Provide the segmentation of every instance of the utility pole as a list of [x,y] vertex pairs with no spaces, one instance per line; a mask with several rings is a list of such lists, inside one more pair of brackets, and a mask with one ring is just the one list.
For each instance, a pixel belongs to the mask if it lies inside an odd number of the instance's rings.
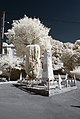
[[0,54],[2,54],[2,48],[4,37],[4,29],[5,17],[5,12],[4,11],[0,11]]

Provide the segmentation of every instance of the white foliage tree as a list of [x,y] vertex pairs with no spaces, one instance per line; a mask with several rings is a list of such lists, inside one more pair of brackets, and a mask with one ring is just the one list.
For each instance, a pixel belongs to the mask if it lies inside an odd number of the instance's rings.
[[74,66],[74,68],[80,66],[80,52],[75,51],[72,57],[72,63]]
[[[76,41],[74,45],[75,46],[71,46],[66,49],[64,49],[63,53],[62,51],[61,59],[64,64],[64,65],[67,70],[68,71],[73,70],[77,67],[80,66],[80,42],[78,41]],[[69,43],[69,45],[70,45],[70,44]],[[69,50],[69,48],[70,48],[70,49]]]
[[52,42],[51,40],[52,46],[52,52],[53,58],[52,56],[53,60],[53,66],[55,64],[60,65],[60,62],[62,64],[63,63],[66,70],[66,71],[70,72],[69,71],[74,69],[76,66],[80,65],[79,61],[80,62],[79,58],[80,59],[79,55],[80,56],[79,52],[80,54],[80,49],[79,40],[75,42],[75,44],[67,42],[68,43],[63,43],[57,40],[53,40]]
[[25,17],[19,20],[14,20],[12,25],[12,29],[8,30],[8,32],[6,34],[7,37],[12,41],[14,45],[17,50],[18,55],[24,55],[25,53],[25,49],[27,45],[33,44],[37,44],[41,47],[41,51],[43,51],[47,48],[50,48],[51,46],[50,42],[51,36],[49,36],[49,33],[50,29],[46,27],[41,23],[39,19],[33,18],[28,18],[27,16],[23,16]]
[[73,69],[74,67],[72,64],[72,57],[74,53],[73,54],[73,50],[69,49],[65,49],[62,54],[61,59],[63,63],[66,70],[69,71]]
[[63,49],[63,43],[57,40],[53,39],[52,41],[51,39],[52,49],[52,56],[53,64],[57,64],[60,63],[61,54]]
[[74,66],[76,67],[80,66],[80,40],[77,40],[74,45],[74,51],[73,49],[74,53],[72,58],[73,60]]

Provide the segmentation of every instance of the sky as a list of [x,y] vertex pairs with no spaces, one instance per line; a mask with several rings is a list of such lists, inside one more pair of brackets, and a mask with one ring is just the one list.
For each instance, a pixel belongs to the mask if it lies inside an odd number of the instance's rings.
[[10,24],[8,24],[5,22],[5,29],[9,28],[12,21],[12,20],[16,20],[22,18],[25,14],[30,17],[33,17],[40,18],[41,22],[46,26],[50,28],[51,28],[50,33],[50,35],[54,38],[63,42],[74,42],[78,39],[80,39],[80,0],[13,0],[0,0],[0,10],[4,10],[6,13],[6,17],[5,21],[10,21],[9,22]]

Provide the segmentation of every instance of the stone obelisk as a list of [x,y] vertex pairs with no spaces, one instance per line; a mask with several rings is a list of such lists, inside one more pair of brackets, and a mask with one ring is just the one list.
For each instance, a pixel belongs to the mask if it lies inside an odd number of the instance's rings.
[[54,77],[53,73],[52,60],[52,54],[50,49],[47,49],[44,54],[43,68],[43,72],[42,77],[44,80],[48,81],[48,85],[49,87],[47,88],[50,88],[50,85],[53,84]]

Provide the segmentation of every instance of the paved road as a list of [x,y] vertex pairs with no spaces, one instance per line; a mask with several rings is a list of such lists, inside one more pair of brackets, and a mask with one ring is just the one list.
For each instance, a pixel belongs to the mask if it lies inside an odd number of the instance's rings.
[[38,95],[30,94],[19,89],[15,87],[11,84],[4,84],[0,85],[0,119],[80,119],[80,82],[76,82],[78,83],[78,89],[68,92],[64,94],[61,94],[50,97],[46,97]]

